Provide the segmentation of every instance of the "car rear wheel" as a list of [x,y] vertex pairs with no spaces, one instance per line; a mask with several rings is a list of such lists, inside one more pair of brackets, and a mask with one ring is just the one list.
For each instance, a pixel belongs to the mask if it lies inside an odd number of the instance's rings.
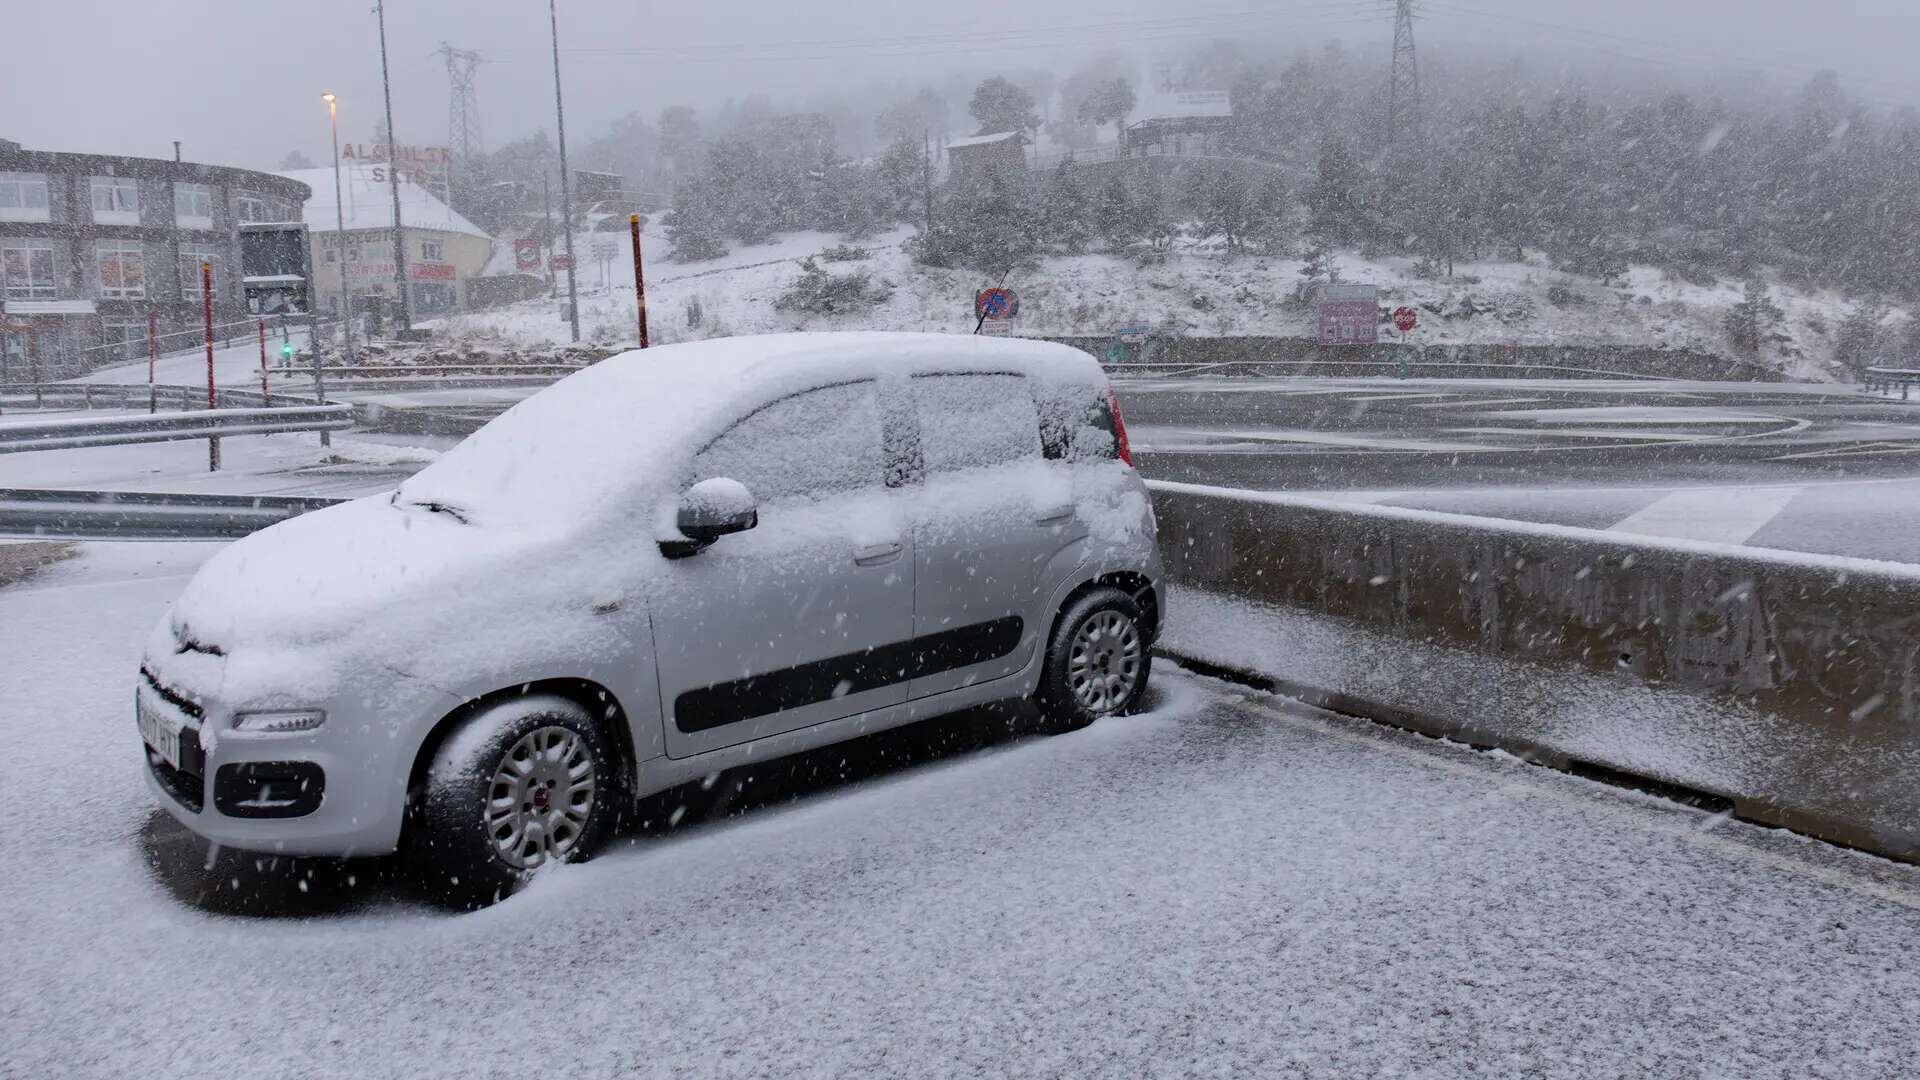
[[430,761],[408,845],[432,894],[461,906],[477,906],[509,896],[542,868],[589,857],[607,837],[617,812],[617,773],[609,744],[589,713],[578,704],[561,696],[533,695],[485,707],[449,733]]
[[1148,680],[1151,658],[1140,607],[1125,591],[1104,585],[1082,594],[1062,612],[1049,643],[1037,698],[1048,731],[1061,732],[1082,728],[1100,717],[1132,711],[1138,705]]

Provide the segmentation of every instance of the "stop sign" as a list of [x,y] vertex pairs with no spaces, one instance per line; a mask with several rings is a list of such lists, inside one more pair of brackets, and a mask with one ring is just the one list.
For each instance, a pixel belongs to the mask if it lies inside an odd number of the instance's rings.
[[1396,309],[1393,313],[1394,324],[1401,333],[1405,333],[1411,331],[1417,323],[1417,310],[1411,307],[1402,306]]

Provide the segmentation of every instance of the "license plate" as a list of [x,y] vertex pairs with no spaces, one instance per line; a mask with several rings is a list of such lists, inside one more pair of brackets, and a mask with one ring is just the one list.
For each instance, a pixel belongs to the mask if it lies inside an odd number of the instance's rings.
[[180,767],[181,757],[179,727],[171,722],[148,703],[144,697],[137,697],[136,708],[139,729],[145,744],[176,770]]

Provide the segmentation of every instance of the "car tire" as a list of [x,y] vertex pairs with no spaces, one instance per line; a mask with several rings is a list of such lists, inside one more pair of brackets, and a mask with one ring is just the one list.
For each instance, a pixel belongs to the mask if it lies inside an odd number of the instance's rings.
[[1128,713],[1138,707],[1146,686],[1151,665],[1150,644],[1140,607],[1129,594],[1115,587],[1101,585],[1077,597],[1063,611],[1048,643],[1040,684],[1034,698],[1043,715],[1042,729],[1052,734],[1081,729],[1103,716]]
[[554,695],[529,695],[485,707],[450,731],[435,750],[417,799],[406,846],[430,895],[459,907],[481,907],[513,894],[544,867],[589,858],[611,833],[623,795],[612,747],[589,711],[574,701]]

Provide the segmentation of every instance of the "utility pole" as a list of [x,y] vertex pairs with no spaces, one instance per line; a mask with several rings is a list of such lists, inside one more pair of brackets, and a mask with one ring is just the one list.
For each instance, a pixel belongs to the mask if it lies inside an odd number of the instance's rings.
[[568,312],[572,341],[576,343],[580,340],[574,248],[571,230],[571,204],[564,124],[564,110],[561,86],[555,0],[549,0],[556,97],[556,110],[562,193],[562,225],[567,261],[566,271],[569,294]]
[[925,206],[925,232],[930,236],[933,229],[933,201],[930,128],[923,128],[923,187]]
[[1413,29],[1415,0],[1395,0],[1395,14],[1388,124],[1388,142],[1395,145],[1405,134],[1417,141],[1421,136],[1421,110],[1420,89]]
[[404,336],[412,331],[407,281],[404,237],[399,190],[397,140],[394,126],[384,21],[384,0],[376,0],[376,12],[378,19],[387,133],[387,169],[391,193],[393,216],[393,242],[400,322]]

